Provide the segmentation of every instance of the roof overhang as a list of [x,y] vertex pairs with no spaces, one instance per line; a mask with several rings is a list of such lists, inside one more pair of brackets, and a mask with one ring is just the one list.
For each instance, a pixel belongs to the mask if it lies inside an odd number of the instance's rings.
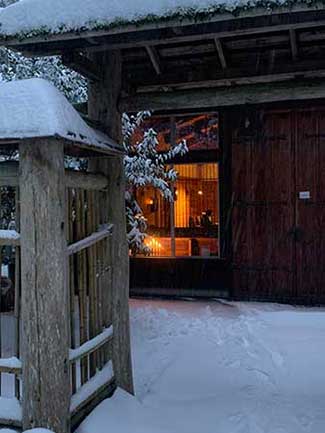
[[320,5],[311,6],[305,5],[290,8],[279,8],[269,11],[261,8],[244,11],[235,16],[230,13],[212,15],[199,21],[187,19],[177,20],[173,19],[149,24],[129,25],[118,26],[88,31],[79,31],[53,34],[45,33],[38,36],[11,36],[0,38],[0,44],[22,52],[27,55],[52,55],[74,50],[99,51],[130,48],[134,47],[157,46],[164,44],[212,39],[214,37],[223,38],[257,34],[269,33],[291,29],[295,30],[325,26],[325,5]]

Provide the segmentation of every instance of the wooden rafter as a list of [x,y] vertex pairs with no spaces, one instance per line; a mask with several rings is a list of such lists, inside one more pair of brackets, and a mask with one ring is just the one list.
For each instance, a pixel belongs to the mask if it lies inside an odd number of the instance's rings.
[[224,51],[221,40],[218,38],[214,38],[214,41],[215,45],[218,55],[219,60],[223,70],[224,70],[227,68],[227,64],[225,56]]
[[151,46],[146,46],[146,50],[150,59],[151,62],[155,70],[157,75],[160,75],[162,71],[161,62],[156,48]]

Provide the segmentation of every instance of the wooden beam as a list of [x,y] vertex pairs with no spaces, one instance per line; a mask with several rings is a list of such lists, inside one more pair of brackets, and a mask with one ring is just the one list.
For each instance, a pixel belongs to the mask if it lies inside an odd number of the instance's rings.
[[71,423],[72,431],[76,431],[77,428],[84,419],[104,400],[112,396],[117,387],[116,384],[115,378],[113,378],[108,383],[101,387],[85,401],[77,407],[71,415],[72,418]]
[[218,55],[219,60],[222,68],[224,71],[227,67],[227,64],[222,44],[219,38],[214,38],[214,41],[215,45]]
[[69,298],[66,275],[67,271],[65,216],[64,151],[62,142],[55,139],[45,139],[41,142],[30,141],[22,143],[19,149],[20,167],[21,239],[21,322],[21,351],[23,387],[22,386],[23,431],[38,427],[44,427],[59,433],[70,433],[70,397],[69,340]]
[[291,50],[292,56],[293,61],[296,61],[298,58],[298,52],[297,37],[295,29],[289,29],[290,41]]
[[[109,250],[110,281],[106,283],[112,299],[112,320],[114,332],[113,347],[113,367],[117,385],[133,395],[134,391],[130,335],[129,308],[129,255],[126,230],[125,197],[125,176],[122,155],[112,158],[101,158],[93,161],[94,170],[104,173],[107,177],[110,185],[105,199],[101,205],[101,220],[110,220],[114,226],[114,233],[108,246]],[[95,55],[96,62],[102,65],[105,75],[102,87],[92,83],[89,88],[89,116],[98,121],[103,122],[108,133],[117,142],[121,142],[122,136],[121,123],[121,115],[118,109],[118,100],[121,92],[122,64],[121,54],[118,50]]]
[[68,255],[72,255],[77,253],[87,248],[88,248],[111,235],[113,230],[113,226],[112,224],[108,224],[103,228],[97,232],[96,232],[85,238],[69,246],[68,247]]
[[83,344],[79,347],[75,349],[70,349],[70,354],[69,359],[70,363],[76,362],[78,360],[84,357],[89,355],[97,350],[104,345],[112,341],[113,337],[113,330],[112,326],[106,329],[100,334]]
[[[88,190],[96,190],[94,191],[106,190],[108,187],[108,182],[107,177],[100,173],[93,173],[68,169],[65,172],[65,183],[66,187],[71,188],[78,188]],[[0,187],[5,186],[17,187],[19,184],[19,162],[5,162],[0,164]]]
[[167,92],[172,92],[178,90],[186,90],[204,88],[204,89],[214,87],[218,88],[227,87],[231,87],[250,84],[272,83],[284,81],[291,81],[297,79],[297,77],[308,79],[325,77],[325,69],[321,69],[319,70],[311,70],[307,72],[293,72],[273,74],[271,73],[263,75],[242,76],[225,78],[221,79],[187,82],[174,83],[163,85],[158,84],[154,85],[142,86],[138,88],[138,94],[148,94],[162,91]]
[[153,66],[155,70],[157,75],[160,75],[162,71],[160,59],[157,51],[155,47],[150,46],[146,46],[146,50]]
[[108,187],[108,182],[107,177],[102,174],[98,173],[93,173],[71,170],[65,170],[65,183],[68,188],[79,188],[87,190],[106,190]]
[[314,80],[310,81],[298,81],[248,85],[218,88],[198,89],[170,92],[160,92],[134,95],[130,97],[121,98],[119,107],[122,112],[136,112],[144,110],[160,111],[164,112],[187,109],[216,109],[238,105],[268,103],[271,102],[314,99],[321,99],[325,98],[325,84],[323,80]]
[[109,361],[102,369],[97,371],[97,373],[79,388],[76,393],[72,396],[71,401],[70,408],[70,412],[72,416],[77,412],[89,402],[104,388],[109,387],[110,382],[114,380],[114,375],[111,361]]
[[101,77],[101,72],[97,66],[97,65],[92,62],[89,58],[74,51],[69,52],[65,52],[62,56],[62,60],[63,64],[69,68],[74,70],[86,78],[92,81],[100,81]]

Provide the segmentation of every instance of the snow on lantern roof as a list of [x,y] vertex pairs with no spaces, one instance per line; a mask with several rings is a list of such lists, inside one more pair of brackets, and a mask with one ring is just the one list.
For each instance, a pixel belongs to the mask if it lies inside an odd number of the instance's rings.
[[79,33],[87,31],[120,28],[130,25],[135,25],[139,27],[144,24],[165,22],[173,19],[198,21],[214,15],[224,14],[229,19],[229,13],[233,16],[256,9],[265,14],[279,8],[292,9],[297,8],[324,7],[324,0],[153,0],[35,0],[20,0],[19,2],[0,10],[0,38],[5,39],[17,38],[24,39],[42,36],[75,32]]
[[30,138],[53,137],[58,137],[69,141],[81,148],[108,153],[122,152],[122,148],[105,134],[92,128],[83,120],[79,114],[63,95],[49,82],[42,79],[34,78],[26,80],[16,81],[0,84],[0,142],[16,141]]

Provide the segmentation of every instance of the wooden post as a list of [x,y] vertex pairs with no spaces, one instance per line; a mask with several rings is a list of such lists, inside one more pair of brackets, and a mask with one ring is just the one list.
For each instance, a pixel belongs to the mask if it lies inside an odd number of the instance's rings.
[[19,150],[20,158],[21,237],[21,281],[22,285],[21,306],[21,336],[23,371],[23,430],[36,427],[48,428],[56,433],[70,433],[70,388],[68,355],[69,343],[69,301],[66,277],[67,256],[66,251],[64,163],[63,144],[54,139],[22,143]]
[[[105,220],[114,224],[113,237],[107,241],[112,243],[110,258],[112,293],[113,349],[113,357],[114,373],[117,381],[117,385],[132,394],[134,393],[130,342],[129,307],[129,261],[126,231],[125,196],[125,181],[123,160],[122,156],[111,158],[103,158],[95,162],[95,168],[107,176],[109,186],[107,196],[107,200],[103,202],[101,211],[105,213]],[[103,82],[90,84],[89,93],[89,115],[91,119],[98,120],[104,125],[108,134],[117,142],[122,142],[121,121],[121,116],[117,108],[121,85],[121,53],[116,51],[94,54],[96,64],[99,64],[104,72]]]

